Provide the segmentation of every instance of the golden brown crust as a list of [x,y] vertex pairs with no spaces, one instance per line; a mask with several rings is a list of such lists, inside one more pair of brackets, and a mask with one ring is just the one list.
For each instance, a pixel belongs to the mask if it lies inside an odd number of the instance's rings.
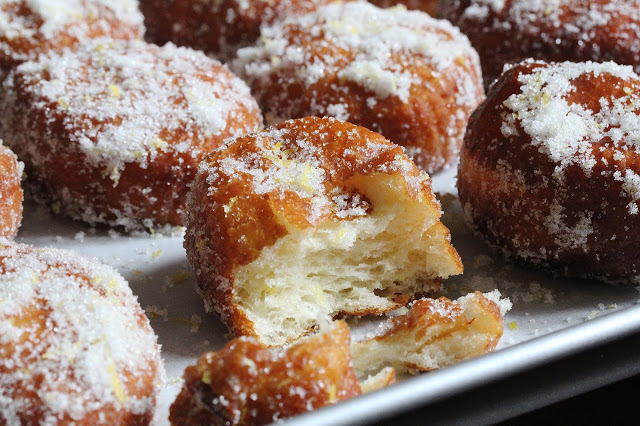
[[15,238],[22,219],[22,210],[23,194],[21,186],[22,168],[22,164],[18,162],[17,158],[13,152],[7,147],[0,145],[0,237],[11,239]]
[[215,2],[208,0],[140,0],[140,7],[144,15],[147,29],[146,38],[155,43],[161,44],[172,42],[180,46],[186,46],[201,50],[225,62],[234,58],[237,50],[253,43],[259,38],[261,25],[269,24],[287,17],[303,15],[335,0],[219,0]]
[[75,0],[68,2],[54,2],[17,0],[3,2],[0,8],[0,16],[4,23],[0,31],[0,68],[5,71],[23,62],[36,59],[40,54],[50,52],[61,52],[66,48],[73,48],[88,40],[105,37],[126,40],[140,39],[144,32],[142,15],[137,8],[137,2],[129,0],[115,0],[111,2],[104,2],[92,0]]
[[447,22],[433,19],[423,13],[398,9],[380,9],[363,2],[341,4],[335,3],[298,19],[291,19],[262,29],[262,38],[253,46],[241,50],[231,68],[249,83],[269,123],[312,115],[331,116],[363,126],[382,134],[393,142],[403,146],[419,167],[430,173],[456,159],[468,117],[484,96],[477,55],[463,35]]
[[356,396],[361,393],[359,384],[351,365],[349,328],[344,321],[336,321],[329,330],[310,337],[288,348],[268,348],[251,338],[243,337],[232,340],[220,352],[204,354],[195,366],[188,367],[184,373],[185,382],[181,392],[171,408],[169,421],[176,425],[226,424],[239,425],[268,423],[309,411]]
[[0,384],[0,424],[42,424],[46,423],[87,425],[148,424],[153,416],[156,397],[164,372],[155,336],[146,317],[125,281],[115,271],[97,262],[63,250],[41,249],[0,239],[0,287],[3,297],[0,319]]
[[466,34],[480,55],[485,86],[497,79],[502,72],[504,64],[517,63],[529,57],[546,61],[583,61],[592,60],[597,62],[610,61],[634,66],[636,72],[640,71],[640,42],[637,35],[640,30],[640,2],[636,0],[563,0],[552,3],[540,1],[522,0],[495,2],[496,6],[477,0],[441,0],[440,16],[450,20]]
[[199,162],[208,151],[220,145],[225,138],[249,132],[261,126],[261,114],[247,87],[225,67],[200,53],[173,46],[158,47],[141,42],[116,42],[101,40],[73,52],[45,57],[16,68],[4,86],[2,125],[7,145],[13,147],[26,165],[28,181],[39,197],[71,217],[89,222],[124,226],[130,229],[168,225],[181,225],[185,194]]
[[577,276],[589,276],[615,280],[636,278],[640,273],[640,242],[634,237],[640,228],[638,213],[640,162],[635,133],[638,127],[640,78],[629,69],[613,65],[526,62],[507,71],[490,90],[487,100],[471,117],[462,153],[458,176],[458,189],[467,220],[491,244],[509,256],[549,268],[555,272]]

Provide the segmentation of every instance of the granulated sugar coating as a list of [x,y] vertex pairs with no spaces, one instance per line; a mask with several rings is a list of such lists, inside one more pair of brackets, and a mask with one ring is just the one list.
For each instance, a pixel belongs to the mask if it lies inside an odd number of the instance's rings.
[[61,52],[64,48],[75,47],[88,40],[103,37],[129,40],[141,38],[144,32],[143,19],[138,7],[138,0],[3,0],[0,4],[0,68],[3,72],[22,62],[36,59],[40,54],[52,51]]
[[23,171],[23,163],[18,161],[14,153],[9,149],[3,145],[0,139],[0,238],[4,238],[13,239],[16,235],[22,219],[22,214],[23,192],[21,186],[21,179]]
[[71,252],[57,249],[41,249],[0,239],[0,424],[62,424],[144,424],[150,421],[154,413],[156,396],[163,378],[163,369],[155,334],[127,284],[117,272],[93,259],[81,257]]
[[640,227],[639,203],[640,192],[640,79],[630,67],[609,63],[560,63],[550,64],[530,60],[509,68],[489,91],[487,101],[472,115],[462,152],[458,176],[459,194],[467,219],[473,227],[506,253],[569,275],[587,276],[610,280],[637,279],[640,274],[640,242],[635,236]]
[[289,17],[302,15],[334,1],[333,0],[162,0],[140,0],[140,6],[145,18],[147,28],[146,39],[159,44],[169,42],[198,49],[224,62],[232,60],[235,56],[238,49],[252,44],[260,37],[260,26]]
[[487,86],[500,75],[504,64],[515,63],[530,57],[547,61],[610,61],[634,66],[636,72],[640,72],[640,1],[634,0],[451,0],[441,3],[440,16],[449,19],[463,31],[480,54],[484,79]]
[[77,51],[43,57],[38,61],[21,64],[4,83],[0,120],[7,145],[13,148],[26,165],[29,183],[39,197],[51,204],[54,209],[91,224],[102,223],[133,229],[181,225],[184,196],[199,162],[207,152],[219,146],[225,138],[244,134],[261,127],[261,114],[246,85],[218,62],[208,58],[202,53],[168,44],[161,47],[138,41],[130,42],[99,40],[87,44]]
[[263,28],[257,45],[240,50],[231,67],[248,82],[269,123],[311,115],[330,116],[369,128],[382,134],[393,142],[405,147],[410,157],[424,170],[431,172],[456,159],[469,115],[483,98],[478,58],[465,36],[449,23],[431,18],[425,13],[401,8],[381,9],[365,2],[341,3],[337,2],[301,17],[293,18]]
[[302,335],[324,318],[344,314],[360,315],[385,312],[403,306],[416,296],[440,288],[440,279],[463,272],[456,250],[450,244],[449,233],[439,220],[441,207],[431,192],[429,176],[417,168],[400,148],[373,131],[331,118],[310,117],[285,122],[267,130],[231,140],[202,162],[187,201],[185,248],[207,308],[216,312],[234,333],[255,336],[268,345],[284,344]]

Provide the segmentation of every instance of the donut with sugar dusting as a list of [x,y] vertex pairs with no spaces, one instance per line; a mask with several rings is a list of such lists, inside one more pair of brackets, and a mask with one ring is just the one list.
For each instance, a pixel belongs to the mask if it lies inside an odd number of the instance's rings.
[[640,72],[640,1],[636,0],[475,0],[449,0],[441,2],[439,14],[459,27],[468,37],[480,55],[484,79],[486,87],[500,75],[505,64],[514,63],[530,58],[548,61],[591,61],[599,62],[610,61],[634,66],[635,72]]
[[490,243],[508,256],[547,268],[556,273],[613,280],[637,280],[640,275],[640,241],[636,236],[640,228],[640,78],[631,67],[608,63],[547,63],[529,60],[509,68],[490,89],[486,100],[471,117],[463,146],[458,174],[458,190],[467,221]]
[[219,0],[215,1],[207,0],[140,0],[140,7],[144,15],[147,28],[146,38],[155,43],[162,44],[169,42],[198,49],[225,62],[234,58],[238,49],[254,43],[260,37],[260,26],[291,16],[301,16],[335,0]]
[[23,193],[21,185],[21,180],[23,169],[23,163],[19,161],[14,153],[8,148],[2,145],[2,141],[0,139],[0,238],[14,239],[17,234],[22,218],[22,211]]
[[91,224],[101,223],[133,229],[181,225],[185,194],[199,163],[207,152],[220,145],[225,138],[245,134],[262,126],[262,115],[246,84],[219,63],[198,52],[170,44],[160,47],[142,42],[97,40],[77,50],[42,57],[37,61],[25,63],[14,69],[4,83],[0,122],[5,135],[5,141],[25,163],[28,178],[26,183],[34,193],[58,211]]
[[90,39],[105,37],[128,40],[139,39],[144,35],[143,17],[138,8],[138,0],[9,0],[1,2],[0,9],[0,67],[4,72],[22,62],[36,59],[40,54],[52,51],[59,52],[66,48],[74,48]]
[[401,148],[375,132],[331,118],[310,117],[285,122],[267,130],[231,140],[208,156],[201,164],[187,199],[185,247],[207,310],[216,312],[235,334],[255,336],[267,345],[280,345],[300,337],[326,316],[361,315],[390,311],[427,292],[440,288],[441,279],[463,272],[460,258],[450,242],[449,231],[440,221],[440,205],[432,193],[429,176],[418,169]]
[[153,416],[156,398],[164,375],[157,339],[145,315],[124,279],[111,268],[91,259],[82,257],[72,252],[48,248],[41,249],[0,239],[0,363],[0,424],[84,424],[88,425],[149,424]]
[[268,123],[311,115],[330,116],[366,127],[382,134],[393,142],[403,146],[419,167],[430,173],[457,159],[467,120],[471,112],[484,97],[478,57],[465,36],[448,22],[437,20],[420,11],[408,11],[402,8],[381,9],[365,2],[335,3],[298,18],[293,18],[262,28],[261,38],[255,46],[241,49],[231,68],[248,82],[262,108]]
[[346,323],[341,320],[326,326],[326,330],[302,340],[287,348],[268,348],[253,338],[244,336],[234,339],[218,352],[210,352],[203,355],[194,366],[190,366],[185,370],[182,390],[170,410],[170,420],[172,425],[255,425],[271,423],[360,395],[361,389],[351,363],[350,346],[350,332]]
[[420,10],[427,13],[432,16],[437,16],[438,12],[438,6],[439,0],[369,0],[369,2],[379,7],[386,8],[401,5],[411,10]]

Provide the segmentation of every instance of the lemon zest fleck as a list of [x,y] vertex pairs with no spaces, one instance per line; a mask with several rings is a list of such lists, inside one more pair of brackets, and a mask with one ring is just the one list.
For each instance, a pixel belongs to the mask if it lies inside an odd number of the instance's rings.
[[190,274],[185,270],[181,268],[180,267],[171,277],[172,282],[177,285],[178,284],[180,284],[184,282],[190,278]]

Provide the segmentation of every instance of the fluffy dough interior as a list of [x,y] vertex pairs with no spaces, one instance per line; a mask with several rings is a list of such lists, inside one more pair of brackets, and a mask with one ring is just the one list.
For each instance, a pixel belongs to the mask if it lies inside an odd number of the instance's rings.
[[358,314],[384,312],[405,304],[412,296],[440,288],[440,279],[461,272],[461,265],[449,242],[449,232],[439,220],[440,212],[438,204],[424,198],[424,194],[417,200],[408,195],[404,178],[383,173],[369,176],[355,176],[349,183],[370,201],[372,209],[368,215],[356,219],[337,221],[328,220],[314,228],[300,229],[285,223],[290,233],[265,249],[256,260],[235,270],[235,301],[254,324],[256,332],[266,344],[277,345],[295,338],[314,326],[320,318],[342,314]]

